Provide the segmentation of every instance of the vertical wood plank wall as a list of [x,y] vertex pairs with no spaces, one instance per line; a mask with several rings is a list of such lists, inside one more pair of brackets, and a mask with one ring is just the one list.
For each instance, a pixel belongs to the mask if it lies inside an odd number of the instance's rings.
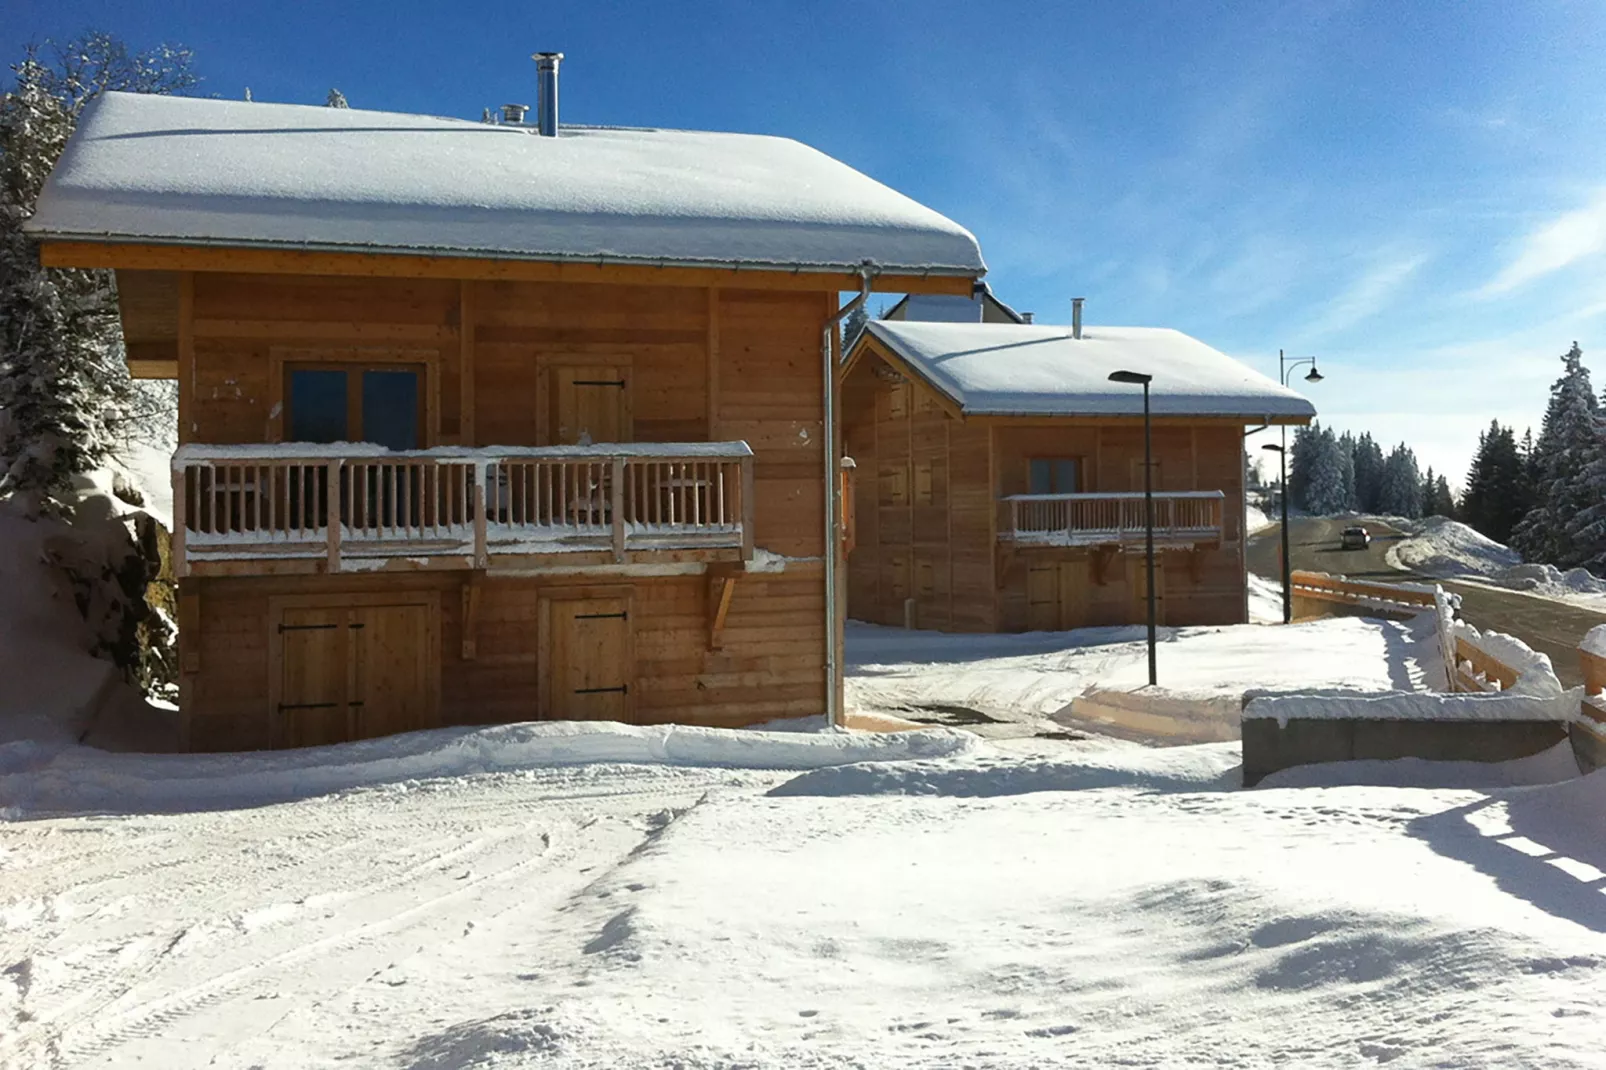
[[463,573],[395,573],[353,576],[185,579],[180,599],[201,625],[185,636],[181,707],[192,750],[227,750],[267,745],[269,597],[286,594],[440,593],[441,723],[493,723],[537,717],[537,599],[546,588],[625,583],[635,587],[636,719],[738,725],[824,710],[823,419],[819,339],[826,294],[716,288],[195,274],[192,315],[183,317],[179,337],[193,336],[193,380],[180,441],[238,443],[275,441],[282,433],[283,387],[275,371],[287,353],[324,350],[343,360],[403,353],[428,360],[435,429],[428,444],[537,446],[548,441],[547,369],[559,364],[619,364],[631,368],[636,441],[746,440],[755,451],[756,545],[785,570],[743,575],[737,583],[719,651],[707,650],[707,581],[703,575],[625,576],[614,574],[484,578],[479,587],[473,661],[463,660]]
[[[924,386],[898,383],[876,372],[877,361],[870,357],[857,362],[844,383],[844,450],[856,460],[857,545],[848,562],[848,616],[869,622],[966,632],[1026,630],[1028,561],[1088,560],[1087,550],[1041,549],[1003,555],[995,534],[1004,517],[1001,497],[1029,491],[1028,459],[1035,456],[1081,458],[1084,491],[1141,491],[1142,425],[1048,420],[1037,426],[954,420],[933,403],[919,401]],[[1154,435],[1158,490],[1220,490],[1225,492],[1223,541],[1219,547],[1164,553],[1166,617],[1170,624],[1234,623],[1244,620],[1241,429],[1234,425],[1201,424],[1156,427]],[[1144,608],[1120,554],[1105,569],[1105,582],[1088,590],[1085,625],[1136,623]],[[931,506],[921,504],[922,466],[930,470]]]

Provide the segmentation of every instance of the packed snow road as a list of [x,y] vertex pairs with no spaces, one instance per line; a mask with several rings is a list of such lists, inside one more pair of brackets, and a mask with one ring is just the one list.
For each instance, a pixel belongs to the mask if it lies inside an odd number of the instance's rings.
[[[79,813],[51,765],[71,758],[75,778],[131,784],[142,759],[77,754],[0,766],[0,1067],[555,1068],[1277,1066],[1606,1067],[1605,778],[1511,791],[1440,788],[1297,788],[1237,792],[1234,744],[1155,749],[1088,741],[953,746],[953,734],[928,733],[898,761],[856,761],[827,735],[732,733],[728,754],[790,751],[796,773],[643,761],[517,768],[417,779],[382,753],[330,747],[308,763],[345,755],[345,789],[219,809],[216,794],[183,788],[208,803],[176,812],[181,793],[152,786],[145,806],[110,808],[93,792]],[[246,786],[295,759],[279,754],[205,759]],[[1501,772],[1519,783],[1568,778],[1563,754]],[[1479,770],[1412,768],[1424,782],[1471,784]],[[480,764],[496,765],[508,733],[475,734]],[[424,735],[393,744],[416,757]]]
[[[1485,585],[1419,575],[1394,569],[1385,558],[1389,545],[1404,534],[1374,519],[1364,522],[1375,536],[1367,550],[1340,550],[1339,531],[1357,522],[1350,518],[1298,517],[1290,521],[1291,567],[1390,582],[1408,578],[1439,583],[1462,598],[1462,617],[1477,628],[1513,634],[1534,649],[1549,656],[1560,681],[1566,688],[1583,684],[1577,651],[1578,643],[1591,628],[1606,623],[1606,614],[1514,591],[1502,590]],[[1273,524],[1251,535],[1248,544],[1248,565],[1256,574],[1280,581],[1280,525]]]

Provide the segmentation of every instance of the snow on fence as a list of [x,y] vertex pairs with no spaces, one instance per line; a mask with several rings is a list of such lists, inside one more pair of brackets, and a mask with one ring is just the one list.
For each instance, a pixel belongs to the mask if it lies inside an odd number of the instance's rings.
[[[1020,545],[1079,546],[1144,542],[1146,535],[1145,495],[1141,492],[1010,495],[1002,499],[1009,504],[1010,522],[1003,537]],[[1210,491],[1153,493],[1155,540],[1169,544],[1192,544],[1221,541],[1223,530],[1224,492]]]
[[183,576],[198,562],[325,557],[329,572],[360,566],[363,558],[450,558],[483,567],[492,555],[599,551],[621,562],[629,551],[724,549],[752,559],[752,452],[744,442],[474,450],[387,451],[362,445],[183,446],[174,457],[175,565]]
[[1579,655],[1584,682],[1581,699],[1572,732],[1573,746],[1581,765],[1589,769],[1606,767],[1606,624],[1592,629],[1579,644]]
[[[1401,691],[1374,693],[1299,692],[1246,694],[1242,717],[1245,785],[1251,785],[1271,772],[1294,765],[1361,759],[1421,758],[1439,760],[1495,761],[1525,756],[1572,736],[1581,763],[1587,761],[1572,726],[1579,718],[1579,696],[1562,688],[1549,659],[1510,635],[1479,630],[1456,617],[1459,600],[1436,585],[1363,583],[1319,573],[1295,573],[1295,585],[1306,597],[1394,610],[1435,613],[1435,638],[1446,669],[1443,692]],[[1597,689],[1606,690],[1606,631],[1603,627],[1600,642]],[[1597,705],[1606,724],[1606,699]]]
[[1293,595],[1342,604],[1419,612],[1434,608],[1436,604],[1435,592],[1438,587],[1419,584],[1389,584],[1351,580],[1344,576],[1312,571],[1296,570],[1289,575]]

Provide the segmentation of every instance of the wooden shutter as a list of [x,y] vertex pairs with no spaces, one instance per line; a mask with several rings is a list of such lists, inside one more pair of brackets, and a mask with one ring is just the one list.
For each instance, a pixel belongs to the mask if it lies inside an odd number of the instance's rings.
[[596,443],[632,442],[632,412],[629,368],[617,365],[588,365],[584,366],[556,366],[551,369],[551,435],[554,444],[573,444],[585,441]]

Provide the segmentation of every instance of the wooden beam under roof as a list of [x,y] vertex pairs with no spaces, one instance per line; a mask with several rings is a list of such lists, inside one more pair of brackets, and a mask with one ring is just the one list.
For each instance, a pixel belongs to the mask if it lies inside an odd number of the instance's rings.
[[[218,272],[483,280],[572,282],[837,292],[860,289],[859,275],[849,272],[692,267],[447,256],[334,252],[286,249],[48,240],[40,244],[42,266],[60,268]],[[970,294],[974,281],[970,276],[885,274],[874,277],[873,288],[881,292]]]

